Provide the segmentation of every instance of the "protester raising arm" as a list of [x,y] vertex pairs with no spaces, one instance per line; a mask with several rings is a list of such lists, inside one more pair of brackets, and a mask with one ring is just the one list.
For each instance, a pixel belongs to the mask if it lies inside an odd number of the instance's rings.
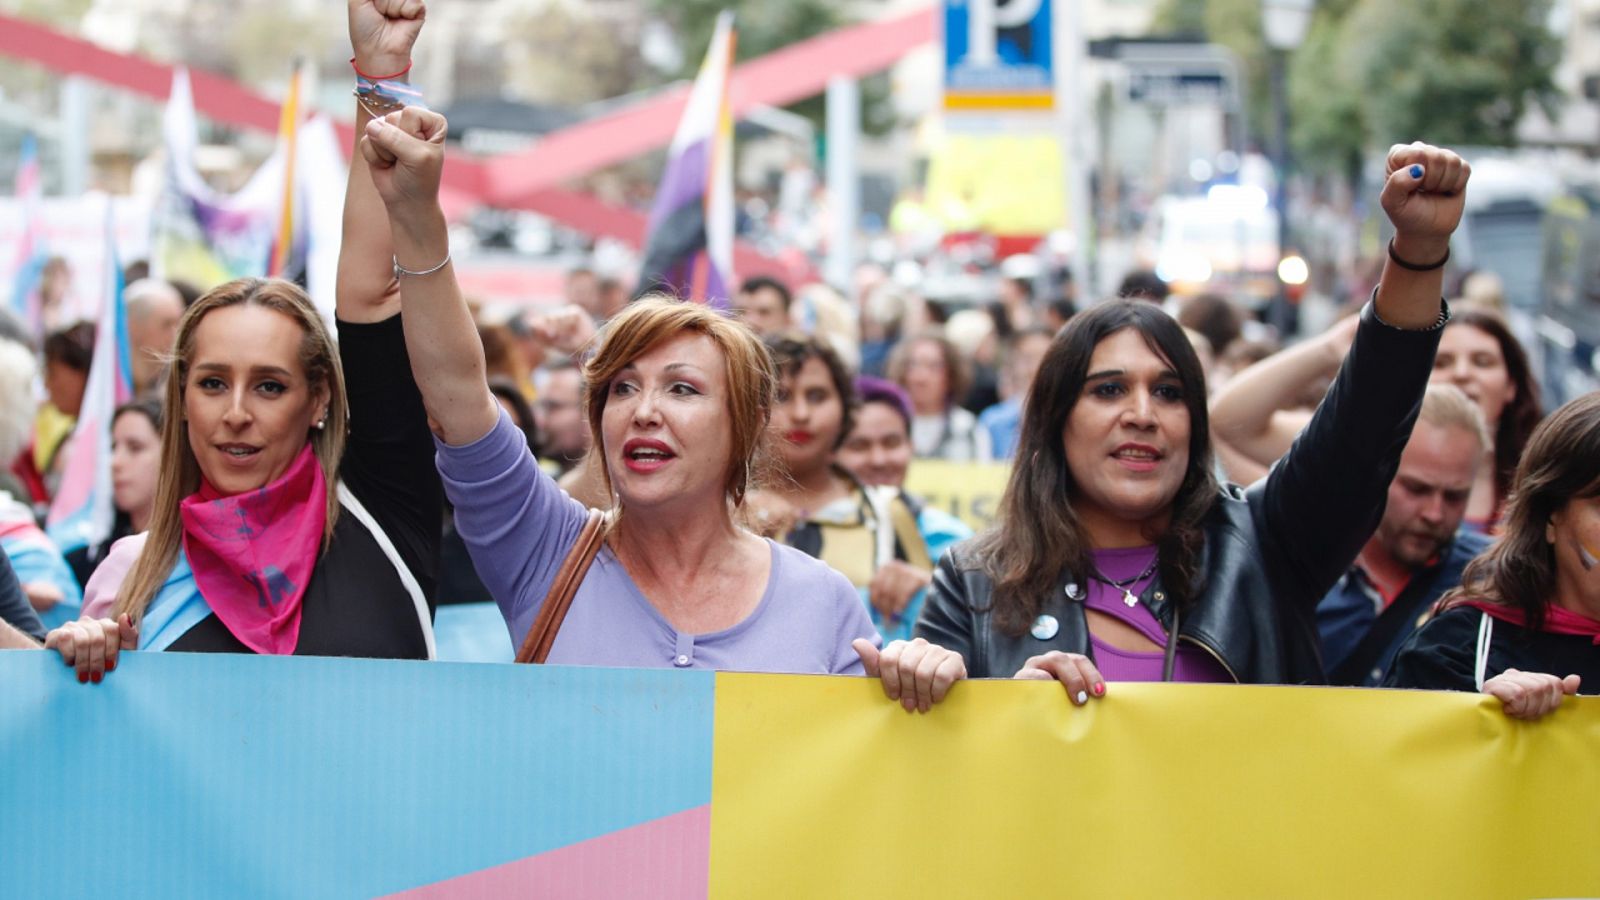
[[[1442,269],[1452,234],[1462,214],[1470,166],[1452,151],[1416,144],[1392,147],[1387,160],[1389,177],[1379,199],[1396,232],[1374,301],[1362,312],[1351,347],[1333,383],[1291,451],[1260,486],[1258,513],[1262,527],[1264,557],[1313,606],[1345,571],[1380,521],[1387,490],[1418,414],[1446,316],[1442,298]],[[1315,530],[1302,527],[1306,522],[1317,522]]]
[[[921,644],[876,649],[880,641],[848,580],[811,557],[750,534],[733,518],[749,487],[754,458],[763,452],[778,378],[771,358],[749,327],[700,305],[652,297],[633,304],[610,320],[584,370],[587,413],[597,437],[591,458],[615,498],[547,659],[551,662],[840,674],[879,673],[886,692],[909,709],[927,709],[961,676],[964,667],[947,651]],[[482,351],[447,257],[447,236],[437,199],[446,122],[433,112],[409,109],[368,124],[361,148],[388,213],[399,266],[438,266],[425,274],[402,275],[403,317],[413,370],[434,423],[439,465],[463,537],[516,642],[523,646],[559,569],[592,519],[580,504],[560,492],[511,433],[487,389]]]
[[[179,324],[161,439],[161,468],[147,532],[115,544],[85,590],[84,618],[50,634],[46,644],[90,681],[113,668],[117,651],[232,652],[386,658],[432,658],[431,606],[437,566],[441,498],[423,404],[411,380],[392,279],[382,207],[359,175],[351,182],[337,295],[338,344],[305,291],[287,280],[242,279],[213,287],[188,308]],[[421,4],[379,2],[350,5],[357,67],[377,67],[407,56],[420,22]]]
[[1104,695],[1106,681],[1235,681],[1249,683],[1314,683],[1322,681],[1313,610],[1371,535],[1417,412],[1445,317],[1438,268],[1461,211],[1468,167],[1450,151],[1418,145],[1393,149],[1382,202],[1397,231],[1394,262],[1357,328],[1350,352],[1307,429],[1265,480],[1245,490],[1215,484],[1204,376],[1192,345],[1175,321],[1147,303],[1107,302],[1074,317],[1054,339],[1025,404],[1017,457],[992,530],[944,555],[915,633],[961,653],[973,677],[1049,678],[1061,683],[1075,704]]
[[448,127],[443,117],[422,109],[409,108],[369,122],[359,146],[390,224],[394,249],[394,264],[403,280],[405,333],[413,367],[435,433],[449,445],[467,445],[487,434],[498,419],[499,408],[487,387],[484,354],[471,315],[461,295],[449,257],[448,230],[437,199]]
[[[393,268],[394,250],[384,206],[369,174],[367,161],[360,152],[352,153],[344,210],[337,280],[338,319],[348,322],[379,322],[399,311],[400,295]],[[348,0],[348,22],[353,54],[352,63],[360,86],[362,81],[385,87],[407,84],[411,63],[411,51],[423,25],[426,9],[422,0]],[[359,143],[374,111],[386,114],[384,94],[368,92],[357,97],[355,138]]]
[[[1211,408],[1211,428],[1220,453],[1225,448],[1242,455],[1247,462],[1267,469],[1288,451],[1295,438],[1310,420],[1311,412],[1293,409],[1308,389],[1320,379],[1330,378],[1336,373],[1354,337],[1360,319],[1353,316],[1338,323],[1330,331],[1260,361],[1234,376],[1213,398]],[[1223,452],[1224,462],[1232,479],[1245,485],[1256,479],[1238,475]]]

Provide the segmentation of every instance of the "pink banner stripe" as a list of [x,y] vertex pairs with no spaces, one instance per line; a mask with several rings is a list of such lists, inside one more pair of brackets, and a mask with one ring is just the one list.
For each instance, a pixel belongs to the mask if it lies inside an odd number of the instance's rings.
[[519,860],[389,896],[409,900],[492,898],[524,896],[629,900],[644,896],[655,898],[706,898],[709,886],[710,806],[706,805]]

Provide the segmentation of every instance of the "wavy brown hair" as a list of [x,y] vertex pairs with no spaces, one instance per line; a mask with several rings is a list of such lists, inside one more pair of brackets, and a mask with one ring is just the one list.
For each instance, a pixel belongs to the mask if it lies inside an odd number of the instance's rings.
[[[708,336],[723,354],[729,394],[727,412],[732,435],[731,457],[725,483],[728,499],[737,507],[767,459],[766,432],[778,383],[776,367],[765,345],[748,326],[705,305],[652,294],[635,301],[607,323],[599,336],[597,349],[583,367],[585,406],[594,440],[587,464],[590,470],[599,472],[607,495],[612,492],[610,474],[605,465],[602,422],[611,382],[627,364],[664,342],[688,333]],[[620,515],[621,509],[613,513],[613,524]]]
[[[171,572],[181,548],[183,531],[179,503],[200,488],[201,472],[188,438],[184,401],[189,367],[193,364],[196,331],[202,319],[211,312],[224,307],[247,305],[269,309],[290,318],[303,330],[298,357],[310,389],[327,388],[329,396],[326,427],[308,434],[327,486],[327,512],[323,540],[325,550],[338,516],[337,473],[347,434],[347,400],[337,346],[319,313],[301,288],[286,280],[247,278],[222,284],[204,295],[186,310],[178,326],[171,376],[167,379],[164,405],[168,413],[161,425],[161,464],[146,542],[118,592],[113,617],[127,612],[137,623]],[[249,341],[250,335],[236,335],[238,342]]]
[[1504,503],[1511,490],[1519,461],[1530,438],[1543,416],[1539,384],[1532,374],[1525,349],[1500,316],[1488,310],[1468,308],[1452,311],[1452,318],[1447,328],[1469,326],[1484,332],[1494,338],[1500,348],[1508,375],[1516,389],[1516,395],[1502,411],[1492,436],[1495,462],[1495,487],[1498,506]]
[[1214,478],[1204,377],[1198,358],[1181,326],[1157,306],[1134,300],[1113,300],[1076,315],[1053,340],[1025,401],[1014,465],[1000,503],[995,526],[979,538],[977,546],[984,569],[993,582],[993,609],[998,626],[1015,637],[1027,632],[1065,569],[1081,582],[1089,576],[1092,545],[1072,507],[1078,492],[1067,462],[1063,436],[1069,416],[1081,398],[1092,353],[1101,340],[1125,329],[1136,329],[1150,349],[1177,373],[1190,419],[1189,462],[1183,481],[1171,502],[1170,523],[1164,532],[1147,536],[1158,545],[1162,585],[1178,603],[1190,601],[1200,591],[1198,564],[1203,542],[1202,522],[1215,503],[1220,489]]
[[1573,500],[1600,497],[1600,392],[1592,392],[1574,400],[1552,413],[1533,433],[1518,469],[1502,523],[1503,532],[1495,544],[1465,567],[1460,586],[1441,599],[1441,609],[1471,598],[1522,609],[1530,629],[1541,630],[1556,586],[1556,560],[1553,546],[1545,539],[1551,517]]

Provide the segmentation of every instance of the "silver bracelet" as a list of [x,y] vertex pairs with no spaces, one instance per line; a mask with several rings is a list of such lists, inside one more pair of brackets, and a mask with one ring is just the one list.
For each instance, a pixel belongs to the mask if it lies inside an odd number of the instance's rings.
[[394,276],[397,281],[403,276],[409,276],[416,277],[429,275],[439,271],[451,262],[451,258],[448,251],[446,257],[438,264],[428,269],[415,271],[403,268],[399,263],[397,257],[392,257]]

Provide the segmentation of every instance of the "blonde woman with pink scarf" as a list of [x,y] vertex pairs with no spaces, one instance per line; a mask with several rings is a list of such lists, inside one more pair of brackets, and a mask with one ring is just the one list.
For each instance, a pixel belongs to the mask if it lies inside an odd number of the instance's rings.
[[[337,296],[338,346],[304,291],[285,280],[242,279],[216,287],[197,301],[180,321],[161,437],[163,463],[148,532],[117,542],[86,587],[84,617],[51,632],[45,640],[85,682],[99,682],[123,649],[415,658],[435,655],[431,623],[442,499],[426,417],[406,353],[388,229],[367,169],[357,153],[349,184]],[[358,70],[384,73],[405,68],[422,19],[385,16],[368,5],[351,4]]]

